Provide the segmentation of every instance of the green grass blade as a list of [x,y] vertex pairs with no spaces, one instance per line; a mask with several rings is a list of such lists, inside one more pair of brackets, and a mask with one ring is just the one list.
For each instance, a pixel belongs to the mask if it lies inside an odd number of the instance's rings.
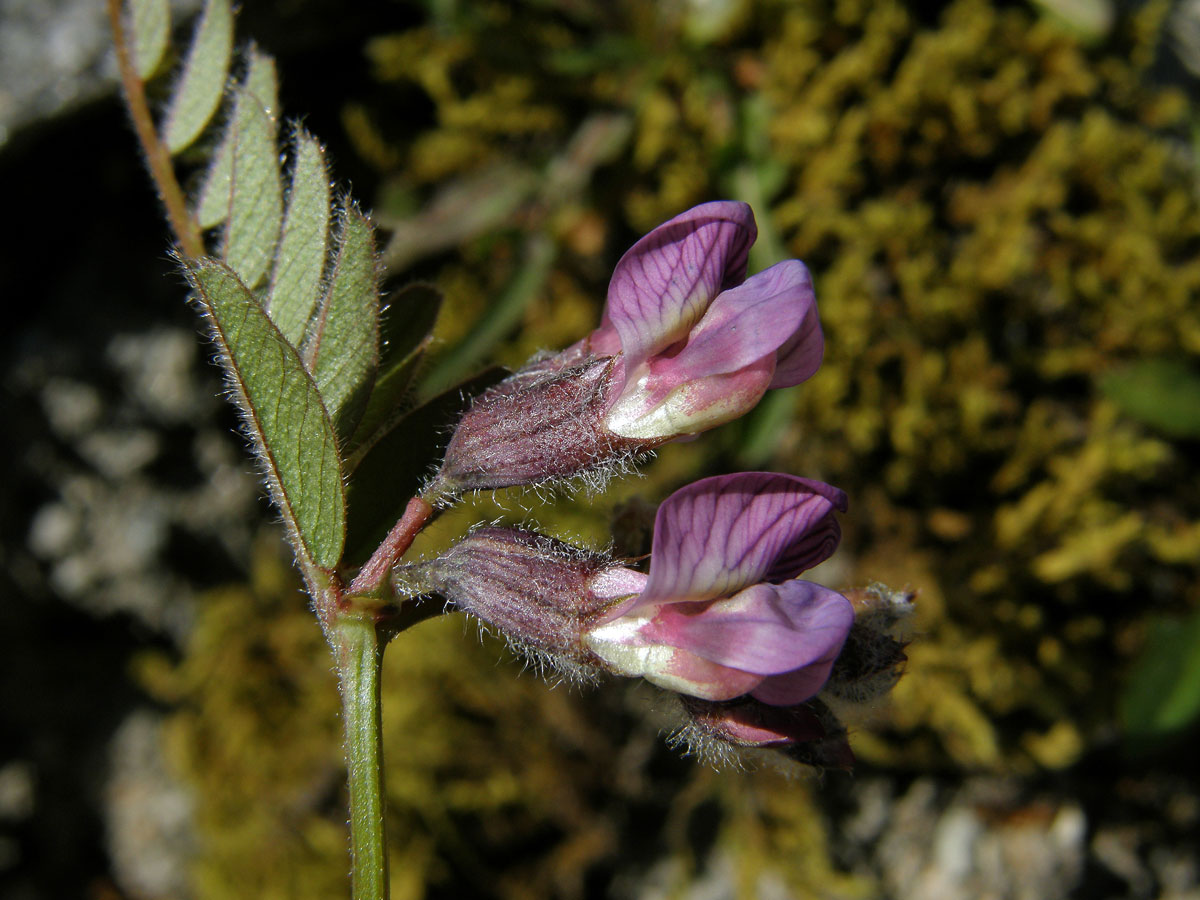
[[229,71],[233,44],[233,16],[229,0],[206,0],[204,10],[196,29],[181,75],[172,95],[163,129],[165,143],[172,154],[178,153],[193,143],[211,119],[221,101]]
[[336,440],[329,415],[314,384],[294,348],[279,333],[255,297],[226,265],[212,259],[182,262],[209,321],[212,335],[220,350],[223,366],[246,428],[265,471],[267,485],[286,522],[299,556],[324,569],[333,569],[341,559],[345,536],[345,498]]
[[346,556],[347,562],[359,564],[365,561],[403,513],[407,501],[419,491],[431,467],[443,454],[453,426],[469,406],[473,397],[500,381],[508,372],[494,367],[448,390],[409,412],[365,454],[349,481]]
[[252,76],[274,84],[274,63],[270,58],[253,51],[252,59],[245,84],[236,95],[233,120],[230,125],[233,143],[229,214],[224,236],[223,257],[247,287],[254,289],[264,279],[273,261],[282,219],[282,188],[275,121],[260,97],[252,89]]
[[298,347],[320,295],[321,280],[328,253],[330,198],[329,180],[320,143],[298,128],[294,140],[294,156],[290,192],[268,304],[268,312],[286,339]]
[[380,362],[377,376],[366,408],[352,438],[343,449],[348,471],[352,471],[357,461],[403,414],[402,405],[432,337],[431,333],[442,303],[441,293],[432,284],[414,283],[396,292],[382,312]]
[[133,52],[137,74],[143,81],[148,79],[161,65],[170,41],[170,9],[169,0],[130,0],[130,21],[132,26]]
[[305,358],[339,435],[344,438],[352,434],[370,392],[378,364],[379,297],[377,265],[371,223],[351,206],[341,215],[336,262],[326,292],[305,343]]
[[[228,218],[231,204],[231,190],[237,114],[235,100],[235,112],[209,165],[196,206],[196,216],[201,228],[208,229],[220,224]],[[239,95],[246,93],[256,98],[270,116],[276,116],[279,107],[277,78],[274,61],[270,57],[251,49],[246,71],[238,91]]]
[[476,369],[498,343],[519,324],[527,306],[544,287],[555,262],[558,250],[556,243],[548,233],[536,232],[527,236],[521,265],[500,294],[460,342],[440,357],[423,381],[421,392],[423,399],[436,394]]

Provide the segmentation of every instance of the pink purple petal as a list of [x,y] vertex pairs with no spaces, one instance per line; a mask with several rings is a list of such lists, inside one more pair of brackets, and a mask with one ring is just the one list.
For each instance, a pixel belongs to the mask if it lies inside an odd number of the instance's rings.
[[809,299],[802,322],[777,351],[778,360],[774,379],[770,385],[771,389],[794,386],[806,380],[816,373],[823,359],[824,342],[810,277],[807,268],[801,263],[794,261],[804,272],[804,287],[797,287],[797,293],[806,292]]
[[790,581],[780,585],[757,584],[729,598],[710,603],[664,604],[642,631],[646,639],[675,647],[717,664],[763,676],[782,675],[837,656],[854,621],[853,607],[845,597],[823,586],[803,581]]
[[732,594],[763,580],[781,565],[790,566],[789,561],[815,558],[813,546],[828,547],[829,529],[823,524],[835,509],[845,509],[845,494],[829,485],[779,473],[740,473],[699,480],[677,491],[665,500],[656,515],[649,580],[639,603],[711,599]]
[[680,382],[677,377],[647,375],[627,387],[605,413],[605,427],[615,434],[623,437],[646,440],[671,440],[692,436],[745,414],[761,400],[774,373],[774,360],[768,355],[731,373],[710,375]]
[[671,648],[670,654],[662,654],[664,661],[662,665],[649,667],[641,674],[649,681],[661,687],[689,696],[715,701],[730,700],[747,694],[762,682],[762,676],[715,663],[702,657],[677,648]]
[[588,350],[595,356],[616,356],[622,351],[620,336],[612,324],[606,312],[602,321],[601,326],[584,339]]
[[766,678],[751,692],[751,696],[769,705],[785,707],[801,703],[815,696],[827,682],[833,665],[840,650],[840,646],[833,649],[825,656],[809,665],[791,672]]
[[732,373],[764,357],[772,356],[793,337],[813,309],[811,285],[804,266],[795,260],[781,263],[753,276],[741,285],[719,294],[688,336],[686,345],[676,354],[650,360],[650,372],[653,377],[673,376],[679,383],[711,375]]
[[718,293],[744,281],[749,249],[757,234],[752,212],[747,204],[723,201],[699,205],[651,231],[626,252],[617,265],[610,283],[604,319],[598,331],[601,342],[608,341],[610,329],[616,330],[627,360],[627,372],[636,368],[651,355],[684,338]]
[[767,582],[779,583],[796,577],[828,559],[837,548],[841,537],[841,527],[831,513],[807,532],[803,539],[792,544],[781,554],[764,578]]

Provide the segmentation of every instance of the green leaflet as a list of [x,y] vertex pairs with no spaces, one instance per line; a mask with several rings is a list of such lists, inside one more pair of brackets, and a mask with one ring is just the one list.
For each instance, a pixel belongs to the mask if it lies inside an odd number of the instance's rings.
[[372,226],[370,222],[351,205],[341,215],[336,262],[325,294],[304,345],[305,362],[315,381],[340,437],[345,438],[352,434],[366,403],[378,365],[379,294]]
[[271,268],[282,219],[282,190],[275,121],[251,87],[250,76],[258,74],[259,78],[274,83],[274,61],[254,51],[246,84],[237,94],[230,129],[232,137],[232,163],[230,185],[229,218],[225,228],[222,256],[246,286],[252,289],[258,286]]
[[330,201],[329,183],[321,145],[310,135],[298,128],[294,137],[294,157],[290,191],[268,304],[268,312],[285,338],[295,346],[299,346],[319,296],[321,279],[327,256]]
[[147,80],[161,64],[169,43],[170,35],[170,11],[169,0],[130,0],[130,18],[132,26],[132,47],[137,73],[141,79]]
[[238,133],[239,106],[245,94],[257,99],[259,105],[272,117],[276,116],[279,105],[276,68],[272,58],[251,48],[245,74],[237,90],[233,115],[224,132],[219,146],[212,158],[199,194],[195,214],[202,229],[212,228],[225,221],[230,212],[235,139]]
[[222,362],[237,401],[246,427],[265,470],[267,484],[288,525],[299,553],[321,568],[332,569],[340,562],[345,538],[345,500],[336,440],[331,422],[317,389],[293,347],[284,340],[259,303],[227,266],[213,259],[183,260],[184,269],[209,318],[213,337],[221,350]]
[[173,92],[163,130],[165,143],[172,154],[178,153],[193,143],[209,122],[221,100],[229,70],[233,44],[233,17],[229,0],[207,0],[179,80]]
[[432,337],[431,333],[442,303],[441,293],[431,284],[414,283],[396,292],[382,311],[380,360],[378,372],[369,400],[352,438],[345,446],[343,454],[348,471],[353,471],[359,458],[401,418],[403,402]]

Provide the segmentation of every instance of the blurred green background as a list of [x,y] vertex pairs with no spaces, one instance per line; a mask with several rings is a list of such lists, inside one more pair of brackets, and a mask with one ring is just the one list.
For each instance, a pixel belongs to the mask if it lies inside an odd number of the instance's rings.
[[[649,688],[618,683],[586,691],[547,686],[459,616],[422,624],[389,648],[384,706],[395,898],[1200,897],[1200,790],[1191,761],[1200,697],[1200,241],[1195,49],[1200,17],[1189,4],[791,3],[780,0],[514,0],[338,5],[300,1],[247,5],[238,30],[279,56],[284,108],[330,144],[334,170],[384,228],[383,256],[397,282],[430,279],[447,294],[424,384],[431,393],[493,362],[515,367],[537,350],[565,346],[595,326],[613,263],[640,234],[699,201],[736,197],[754,206],[760,230],[751,269],[798,256],[814,271],[827,361],[810,383],[774,393],[747,419],[677,446],[600,498],[508,495],[444,517],[418,547],[428,549],[477,519],[502,514],[601,547],[624,503],[659,499],[692,478],[747,467],[827,479],[851,494],[842,550],[817,576],[845,588],[877,581],[918,592],[907,672],[889,699],[850,716],[857,773],[796,780],[773,769],[714,773],[664,747],[672,709]],[[343,897],[347,865],[336,696],[329,662],[204,360],[130,136],[110,98],[25,129],[0,148],[0,171],[24,233],[4,251],[6,295],[23,299],[5,349],[4,624],[7,630],[0,788],[0,892],[9,897]]]

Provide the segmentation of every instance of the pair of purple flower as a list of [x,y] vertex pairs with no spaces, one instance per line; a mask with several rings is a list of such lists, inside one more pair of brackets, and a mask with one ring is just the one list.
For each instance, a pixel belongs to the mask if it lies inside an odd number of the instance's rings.
[[[855,609],[845,595],[796,577],[831,555],[841,535],[833,513],[847,509],[844,492],[822,483],[776,473],[745,473],[697,481],[671,495],[658,509],[648,574],[524,529],[480,528],[436,559],[395,570],[397,586],[409,592],[435,592],[499,629],[514,643],[561,666],[640,677],[682,696],[694,733],[737,745],[791,747],[806,740],[833,746],[820,760],[845,765],[850,752],[835,717],[814,696],[824,687],[855,624]],[[622,257],[612,279],[602,323],[590,336],[555,356],[535,361],[477,399],[457,427],[432,493],[535,483],[598,471],[735,418],[752,409],[768,389],[799,384],[819,368],[824,345],[808,270],[799,261],[786,261],[746,279],[747,256],[757,232],[747,205],[722,201],[698,206],[649,233]]]

